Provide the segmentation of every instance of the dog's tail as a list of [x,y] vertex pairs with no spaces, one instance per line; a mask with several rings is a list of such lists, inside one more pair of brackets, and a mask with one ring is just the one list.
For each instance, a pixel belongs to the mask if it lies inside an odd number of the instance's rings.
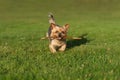
[[49,16],[49,22],[50,24],[53,23],[55,24],[55,21],[52,13],[49,13],[48,18]]

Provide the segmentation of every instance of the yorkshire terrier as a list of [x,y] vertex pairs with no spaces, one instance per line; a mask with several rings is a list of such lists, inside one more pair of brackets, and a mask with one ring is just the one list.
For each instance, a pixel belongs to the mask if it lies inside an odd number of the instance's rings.
[[49,14],[49,20],[50,26],[48,31],[47,36],[50,42],[49,44],[49,48],[52,53],[54,53],[58,51],[65,51],[66,47],[66,43],[67,33],[69,26],[69,24],[65,24],[64,26],[60,26],[56,24],[54,18],[52,14]]

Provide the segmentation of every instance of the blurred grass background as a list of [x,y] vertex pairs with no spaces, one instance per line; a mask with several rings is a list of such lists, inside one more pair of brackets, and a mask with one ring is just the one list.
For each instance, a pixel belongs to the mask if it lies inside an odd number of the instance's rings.
[[[119,80],[120,70],[120,52],[119,48],[120,40],[119,34],[120,35],[120,0],[50,0],[0,0],[0,79],[3,80],[57,80],[55,79],[62,80],[100,80]],[[65,50],[62,55],[59,51],[55,56],[51,54],[48,47],[48,40],[42,41],[39,39],[44,36],[49,26],[48,19],[48,13],[51,12],[54,14],[57,23],[61,25],[68,23],[70,24],[70,28],[67,35],[74,36],[79,36],[86,33],[88,34],[86,37],[87,42],[83,44],[77,45],[75,46],[76,43],[68,40],[70,47]]]
[[[65,19],[71,20],[71,17],[74,17],[74,20],[78,21],[84,19],[82,18],[87,18],[88,15],[90,18],[89,20],[93,20],[91,18],[101,19],[109,19],[115,17],[113,18],[119,19],[120,15],[119,16],[120,12],[119,10],[120,8],[119,4],[120,2],[119,0],[72,0],[68,1],[60,0],[61,1],[55,0],[51,1],[43,0],[11,0],[0,0],[0,20],[3,21],[3,20],[8,21],[24,21],[39,22],[45,21],[47,20],[46,17],[49,12],[51,12],[55,14],[58,18],[62,17],[63,18],[67,18]],[[59,18],[58,20],[60,20]],[[60,15],[62,16],[59,16]],[[71,16],[68,16],[69,15]]]

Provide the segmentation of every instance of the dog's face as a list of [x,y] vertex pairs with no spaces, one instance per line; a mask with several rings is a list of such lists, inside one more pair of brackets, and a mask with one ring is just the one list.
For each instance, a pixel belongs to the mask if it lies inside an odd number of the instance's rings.
[[66,39],[67,33],[67,31],[69,27],[69,25],[67,24],[61,27],[57,26],[57,25],[52,23],[50,26],[51,30],[51,32],[50,36],[52,39],[56,39],[61,40]]

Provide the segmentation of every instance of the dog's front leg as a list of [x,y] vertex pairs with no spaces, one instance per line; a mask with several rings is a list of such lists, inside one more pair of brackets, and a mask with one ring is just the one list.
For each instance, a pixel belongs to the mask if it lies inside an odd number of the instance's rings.
[[49,48],[52,53],[55,53],[56,51],[55,47],[53,45],[49,44]]
[[65,51],[66,47],[66,44],[65,44],[59,48],[59,51]]

